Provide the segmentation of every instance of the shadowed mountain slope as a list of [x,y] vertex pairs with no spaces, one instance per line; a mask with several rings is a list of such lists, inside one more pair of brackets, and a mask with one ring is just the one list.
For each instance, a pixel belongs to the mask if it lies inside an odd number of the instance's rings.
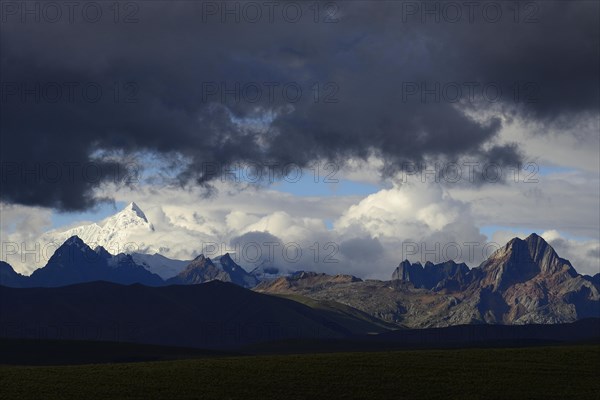
[[33,272],[29,278],[26,286],[35,287],[55,287],[87,282],[100,281],[108,281],[123,284],[139,283],[151,286],[158,286],[164,283],[160,277],[148,271],[134,262],[130,255],[122,254],[113,257],[103,248],[99,246],[95,252],[76,235],[67,240],[58,248],[45,266]]
[[[2,336],[16,338],[95,340],[121,341],[151,344],[185,346],[203,348],[227,348],[245,344],[293,338],[340,338],[362,333],[368,320],[355,318],[348,314],[344,315],[345,321],[331,315],[331,310],[324,311],[287,299],[261,294],[227,283],[213,281],[205,284],[180,286],[150,287],[140,285],[124,286],[106,282],[96,282],[56,288],[30,288],[20,289],[0,287],[0,324],[3,328]],[[372,331],[381,331],[381,324],[372,323]],[[360,330],[352,330],[357,325],[361,326]]]

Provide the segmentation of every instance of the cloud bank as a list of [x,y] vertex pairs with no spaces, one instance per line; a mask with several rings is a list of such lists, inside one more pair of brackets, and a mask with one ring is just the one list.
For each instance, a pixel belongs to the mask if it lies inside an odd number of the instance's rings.
[[[366,159],[374,155],[385,161],[381,173],[392,176],[406,164],[432,159],[452,160],[464,156],[504,165],[522,162],[522,149],[513,143],[496,143],[504,118],[516,116],[547,126],[566,126],[598,110],[599,57],[598,2],[536,2],[535,15],[516,14],[503,3],[502,17],[496,21],[477,9],[473,17],[451,22],[442,14],[440,23],[406,9],[405,2],[339,2],[329,14],[311,15],[307,9],[296,22],[275,12],[272,20],[248,21],[248,15],[213,13],[201,2],[138,2],[135,10],[126,10],[115,24],[106,10],[99,22],[77,16],[71,22],[65,15],[58,21],[33,23],[16,12],[4,10],[1,39],[2,101],[1,137],[2,202],[67,210],[83,210],[109,198],[96,190],[110,183],[128,184],[127,156],[144,151],[172,165],[180,184],[207,185],[232,163],[251,162],[261,166],[295,164],[302,166],[323,159],[341,163],[350,158]],[[469,111],[495,110],[486,120],[471,118]],[[290,3],[302,8],[304,3],[279,2],[291,12]]]

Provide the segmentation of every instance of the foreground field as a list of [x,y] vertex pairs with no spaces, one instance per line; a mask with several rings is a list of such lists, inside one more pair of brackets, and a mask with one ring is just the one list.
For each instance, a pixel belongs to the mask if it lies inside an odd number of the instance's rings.
[[600,345],[505,349],[430,350],[387,352],[273,356],[232,357],[141,363],[49,367],[0,367],[0,395],[3,399],[50,398],[126,398],[137,399],[160,398],[259,399],[273,398],[280,399],[352,398],[409,399],[600,399],[600,383],[598,367],[600,363]]

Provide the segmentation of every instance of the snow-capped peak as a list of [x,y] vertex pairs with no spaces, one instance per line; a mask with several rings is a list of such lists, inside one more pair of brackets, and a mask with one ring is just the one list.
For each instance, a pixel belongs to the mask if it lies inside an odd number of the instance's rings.
[[148,222],[146,215],[144,213],[135,202],[130,202],[124,209],[121,213],[126,212],[131,213],[129,212],[133,212],[138,217],[142,219],[146,222]]
[[93,249],[99,246],[103,247],[112,254],[117,254],[122,252],[137,251],[141,251],[147,247],[145,243],[147,236],[153,232],[154,228],[142,210],[136,203],[132,202],[119,212],[109,217],[98,223],[83,225],[69,229],[65,231],[51,231],[44,234],[43,240],[46,242],[52,242],[61,243],[71,237],[76,235],[85,243]]
[[116,214],[103,220],[99,225],[103,227],[109,227],[124,229],[128,229],[131,225],[138,226],[145,226],[152,230],[154,230],[153,226],[149,222],[146,216],[139,206],[133,202],[126,206],[123,210]]

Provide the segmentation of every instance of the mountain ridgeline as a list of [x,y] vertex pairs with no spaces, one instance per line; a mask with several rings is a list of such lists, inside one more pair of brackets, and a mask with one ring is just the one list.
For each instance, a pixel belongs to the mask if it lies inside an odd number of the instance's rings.
[[132,203],[121,212],[103,222],[73,229],[69,231],[83,233],[85,240],[76,235],[70,236],[55,252],[44,267],[37,269],[29,276],[18,274],[8,263],[0,262],[0,286],[17,288],[58,287],[100,281],[126,285],[139,284],[152,287],[178,285],[193,285],[216,281],[226,282],[262,293],[284,296],[315,308],[330,310],[334,314],[349,315],[378,326],[420,328],[482,323],[495,324],[565,323],[588,317],[600,317],[600,273],[592,277],[578,274],[569,261],[559,257],[551,246],[540,236],[533,234],[525,239],[514,238],[477,267],[470,269],[466,264],[449,261],[437,264],[428,262],[423,265],[405,260],[394,270],[389,281],[365,280],[349,275],[329,275],[322,273],[300,271],[282,276],[274,266],[260,266],[249,273],[234,261],[230,254],[210,258],[201,254],[191,261],[173,260],[159,254],[123,253],[112,255],[101,244],[92,249],[87,243],[109,243],[104,234],[110,237],[126,237],[126,229],[152,232],[154,228],[139,207]]
[[160,286],[174,284],[197,284],[217,280],[234,283],[243,287],[251,287],[256,286],[258,280],[233,261],[228,253],[212,260],[201,255],[188,264],[183,271],[166,281],[137,262],[132,255],[121,253],[113,256],[107,250],[100,246],[93,250],[77,236],[73,236],[65,241],[54,253],[45,266],[34,271],[29,277],[16,273],[10,265],[4,262],[0,262],[0,285],[11,287],[56,287],[96,281],[104,281],[127,285],[137,283],[149,286]]
[[3,328],[0,337],[61,340],[115,341],[203,348],[224,348],[252,343],[297,338],[342,338],[352,334],[345,320],[332,317],[331,313],[312,308],[295,301],[254,292],[230,283],[224,283],[216,280],[204,284],[151,287],[138,284],[127,286],[106,282],[92,282],[55,288],[15,288],[1,287],[0,292],[0,324]]
[[73,236],[57,249],[45,267],[39,269],[33,272],[30,277],[32,286],[39,286],[54,287],[94,281],[107,281],[124,284],[140,283],[149,286],[157,286],[163,283],[159,276],[153,274],[135,263],[131,256],[123,253],[113,256],[102,247],[98,247],[94,251],[77,236]]
[[459,287],[464,284],[470,271],[465,263],[458,264],[451,260],[440,264],[434,264],[427,261],[423,267],[420,263],[411,264],[408,260],[404,260],[394,271],[392,275],[392,280],[399,280],[412,283],[415,288],[423,288],[437,291],[449,287]]
[[515,238],[493,254],[478,267],[470,269],[465,265],[450,261],[438,264],[428,263],[423,265],[405,260],[394,271],[390,281],[361,280],[343,279],[339,276],[297,274],[261,283],[254,289],[260,292],[287,295],[294,294],[304,296],[320,301],[336,301],[355,308],[384,321],[411,328],[440,327],[463,324],[498,324],[563,323],[589,317],[600,317],[600,273],[591,277],[578,274],[569,261],[559,257],[551,246],[540,236],[533,234],[524,240]]
[[233,283],[243,287],[253,287],[258,284],[258,280],[247,272],[240,266],[234,262],[228,252],[224,255],[216,258],[214,261],[201,254],[197,257],[180,273],[174,277],[167,280],[166,284],[196,284],[216,280]]

